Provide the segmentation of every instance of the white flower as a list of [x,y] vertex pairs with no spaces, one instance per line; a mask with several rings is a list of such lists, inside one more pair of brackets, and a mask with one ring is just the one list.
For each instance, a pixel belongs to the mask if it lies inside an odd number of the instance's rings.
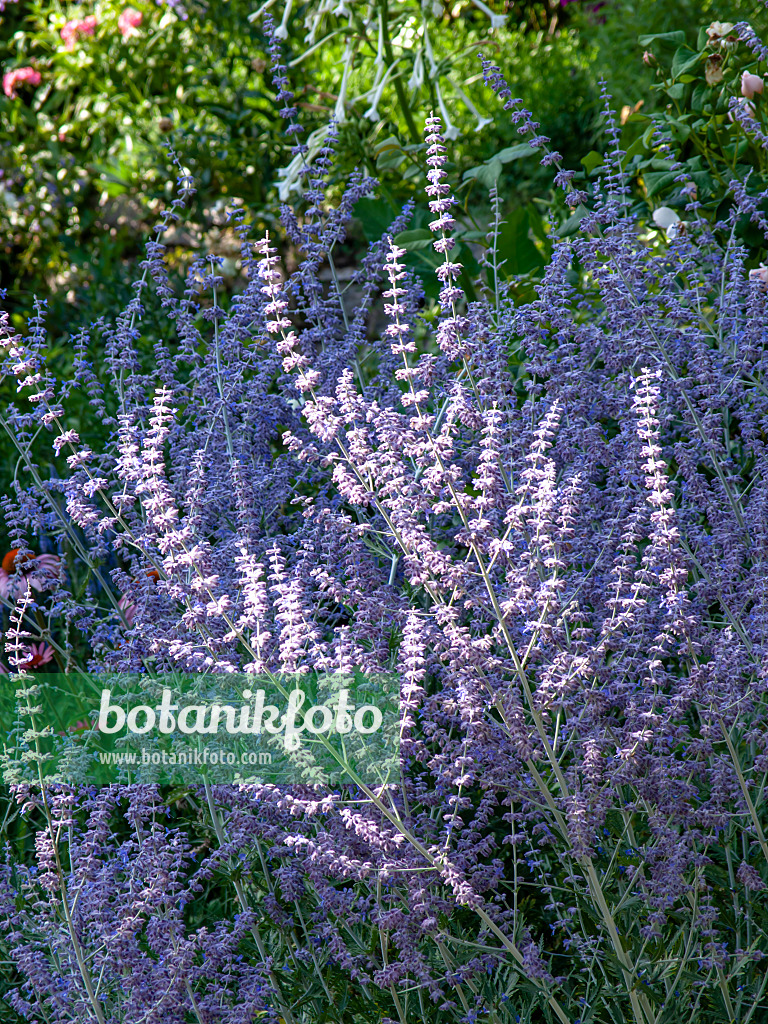
[[291,12],[293,3],[293,0],[287,0],[282,20],[280,26],[275,31],[275,37],[284,40],[288,38],[288,31],[287,27]]
[[709,45],[723,49],[732,49],[738,44],[738,38],[733,32],[734,27],[733,23],[714,21],[707,29],[707,36]]
[[381,79],[372,91],[373,95],[369,108],[364,112],[363,116],[372,121],[378,121],[380,117],[378,109],[378,103],[380,102],[385,86],[390,75],[396,66],[396,61],[386,71],[381,77]]
[[430,38],[425,24],[424,29],[424,44],[425,50],[429,64],[429,73],[431,78],[435,78],[437,71],[437,66],[435,61]]
[[680,219],[679,215],[672,209],[665,206],[663,206],[656,209],[653,213],[653,219],[657,226],[665,230],[675,224],[679,223]]
[[664,230],[669,240],[674,240],[684,229],[683,223],[677,213],[673,209],[663,206],[656,209],[653,213],[653,221],[660,229]]
[[464,92],[452,79],[448,78],[448,80],[459,95],[464,103],[477,119],[478,123],[474,131],[480,131],[485,125],[492,123],[492,119],[483,117],[469,98]]
[[413,71],[408,81],[407,86],[409,90],[416,90],[420,89],[424,81],[424,74],[423,55],[422,50],[419,50],[414,61]]
[[436,93],[444,124],[444,137],[448,140],[456,140],[460,135],[459,130],[451,123],[441,90],[439,84],[436,84]]
[[377,50],[377,55],[374,64],[379,71],[386,65],[384,49],[384,28],[382,11],[379,11],[379,24]]
[[334,120],[339,124],[346,122],[346,111],[345,107],[348,85],[348,80],[353,57],[351,45],[348,42],[345,52],[344,58],[345,64],[339,93],[334,110]]

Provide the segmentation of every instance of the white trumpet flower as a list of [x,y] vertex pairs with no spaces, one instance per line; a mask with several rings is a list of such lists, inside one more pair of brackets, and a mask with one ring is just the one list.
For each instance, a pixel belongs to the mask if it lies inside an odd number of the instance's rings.
[[460,87],[453,80],[449,78],[450,83],[462,100],[465,105],[476,118],[478,123],[474,131],[479,131],[488,124],[492,123],[493,118],[486,118],[481,115],[473,103]]
[[494,14],[482,0],[472,0],[473,4],[490,18],[491,22],[491,30],[503,27],[507,19],[508,15],[502,15]]
[[435,84],[438,102],[444,123],[444,135],[447,140],[456,140],[460,135],[460,131],[452,124],[447,110],[439,83]]
[[429,70],[430,78],[435,78],[437,72],[437,68],[427,28],[425,23],[424,28],[424,42],[425,50],[429,64]]
[[380,9],[378,18],[379,26],[378,36],[377,55],[374,63],[377,68],[383,68],[385,64],[384,47],[384,30],[383,13]]
[[334,118],[337,123],[341,124],[347,120],[345,108],[348,80],[352,62],[353,53],[351,44],[348,43],[345,50],[344,60],[345,62],[343,75],[339,94],[334,111]]
[[378,110],[378,103],[380,102],[384,89],[391,74],[396,66],[397,60],[387,69],[374,89],[370,107],[364,112],[363,116],[372,121],[378,121],[380,117]]
[[408,89],[413,90],[419,90],[423,84],[424,80],[423,50],[419,50],[414,60],[413,70],[407,84]]
[[287,27],[293,4],[293,0],[287,0],[282,20],[279,27],[275,31],[275,37],[284,40],[288,38],[288,31]]

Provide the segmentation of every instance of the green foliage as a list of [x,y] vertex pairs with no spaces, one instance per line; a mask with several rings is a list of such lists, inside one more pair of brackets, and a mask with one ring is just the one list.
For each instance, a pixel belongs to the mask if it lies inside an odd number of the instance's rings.
[[649,94],[650,76],[642,61],[643,51],[647,47],[638,40],[645,36],[679,32],[682,36],[673,48],[684,43],[695,48],[700,27],[715,21],[729,22],[748,21],[759,35],[763,36],[768,24],[768,12],[761,0],[608,0],[604,3],[571,3],[572,24],[583,38],[588,38],[596,51],[595,64],[616,106],[633,105],[643,98],[646,112],[656,103],[664,102],[661,96]]
[[[71,314],[66,305],[75,301],[85,314],[101,312],[125,297],[125,262],[141,254],[144,237],[160,204],[173,197],[165,144],[171,139],[199,188],[193,219],[201,236],[216,221],[215,202],[233,194],[257,209],[264,205],[272,173],[270,140],[280,122],[262,78],[266,64],[260,33],[246,21],[250,6],[237,0],[222,6],[215,19],[193,4],[185,21],[168,8],[135,0],[141,23],[124,39],[117,23],[125,5],[112,1],[66,7],[34,0],[8,6],[0,22],[0,44],[4,73],[29,65],[42,75],[38,87],[23,86],[15,97],[0,96],[0,209],[7,226],[0,249],[0,272],[12,305],[27,307],[33,293],[58,296],[52,307],[53,328],[64,329]],[[68,46],[61,33],[67,23],[82,21],[87,15],[97,18],[95,31],[76,33]]]
[[[756,93],[748,98],[742,95],[742,74],[748,73],[761,80],[767,69],[733,33],[724,41],[708,36],[706,25],[699,30],[695,46],[687,45],[683,31],[641,37],[640,44],[647,48],[657,78],[650,91],[661,99],[655,112],[648,114],[638,110],[625,118],[621,146],[626,151],[621,163],[633,182],[638,200],[654,209],[663,206],[677,213],[683,223],[686,218],[685,208],[692,197],[700,203],[697,214],[714,223],[724,218],[733,204],[733,187],[743,187],[747,195],[758,196],[765,187],[768,172],[768,155],[759,138],[768,128],[768,108],[765,94]],[[737,221],[735,237],[750,249],[750,257],[756,261],[766,249],[761,230],[744,215]],[[587,175],[600,174],[601,164],[591,154],[582,161]],[[744,121],[732,110],[735,104],[748,115]],[[768,205],[763,201],[758,208],[768,213]]]
[[[231,287],[240,287],[236,249],[224,252],[223,207],[232,196],[242,201],[259,222],[274,229],[278,203],[290,187],[290,144],[274,102],[261,21],[252,4],[237,0],[216,6],[215,15],[198,2],[188,3],[185,21],[170,7],[137,0],[133,8],[142,20],[124,39],[118,24],[125,5],[115,0],[61,6],[44,0],[9,3],[0,18],[0,59],[3,73],[30,66],[42,75],[39,86],[20,86],[17,97],[0,96],[0,212],[5,226],[0,243],[0,275],[11,311],[28,308],[33,294],[50,297],[49,322],[53,337],[65,336],[74,305],[83,320],[125,303],[145,237],[158,209],[173,197],[166,146],[171,141],[199,191],[181,245],[218,248],[232,266],[224,270]],[[452,154],[460,173],[520,145],[514,129],[481,83],[477,54],[483,48],[512,73],[511,83],[567,158],[576,161],[591,137],[595,114],[592,52],[565,24],[570,13],[553,4],[490,4],[489,10],[508,13],[500,28],[470,2],[424,5],[416,0],[378,2],[363,5],[295,4],[282,34],[292,87],[308,135],[334,113],[342,123],[337,162],[339,182],[356,166],[382,178],[381,194],[394,213],[425,184],[420,161],[422,119],[434,108],[448,113],[456,132]],[[547,191],[547,178],[535,161],[506,166],[500,182],[515,203]],[[70,33],[69,48],[61,30],[88,17],[97,19],[93,32]],[[287,8],[268,3],[278,25]]]

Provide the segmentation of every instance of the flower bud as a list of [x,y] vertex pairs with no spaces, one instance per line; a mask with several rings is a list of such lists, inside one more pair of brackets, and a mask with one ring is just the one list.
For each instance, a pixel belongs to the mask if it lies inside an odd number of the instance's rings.
[[750,101],[756,94],[762,94],[764,87],[764,80],[759,76],[745,71],[742,75],[741,80],[741,92],[743,97]]
[[711,87],[719,83],[723,79],[722,58],[719,54],[714,54],[709,57],[705,63],[705,76],[706,84]]

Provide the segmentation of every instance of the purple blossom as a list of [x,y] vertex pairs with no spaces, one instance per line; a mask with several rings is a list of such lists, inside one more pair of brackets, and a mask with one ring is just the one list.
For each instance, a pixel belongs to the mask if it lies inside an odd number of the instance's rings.
[[[179,796],[145,784],[92,789],[30,780],[30,748],[5,766],[16,774],[14,800],[34,839],[27,860],[9,845],[0,872],[0,940],[21,980],[10,1005],[29,1020],[287,1021],[312,980],[312,999],[330,1008],[339,979],[391,1016],[406,994],[459,1020],[478,1019],[503,1001],[493,978],[518,976],[562,1021],[591,999],[598,1013],[653,1020],[662,1011],[645,976],[667,964],[668,937],[686,928],[686,953],[717,1000],[719,981],[747,959],[732,907],[758,912],[764,872],[764,807],[757,798],[766,766],[768,479],[765,291],[750,280],[745,253],[694,220],[669,249],[641,245],[621,170],[619,131],[605,102],[609,157],[591,198],[579,192],[495,66],[483,61],[486,79],[584,218],[574,236],[552,239],[552,256],[526,300],[494,279],[495,253],[485,255],[476,302],[455,256],[457,220],[440,118],[426,121],[427,193],[440,293],[431,310],[395,239],[412,218],[408,207],[362,259],[351,305],[331,262],[357,204],[376,184],[355,174],[335,209],[328,201],[336,128],[311,164],[301,163],[302,196],[283,213],[286,236],[303,257],[287,276],[269,236],[252,243],[236,216],[250,279],[236,302],[224,298],[216,257],[192,262],[182,294],[173,289],[159,230],[127,308],[75,337],[73,379],[60,383],[46,365],[45,308],[38,302],[24,336],[2,321],[4,373],[19,391],[5,418],[28,473],[1,502],[13,546],[67,557],[67,570],[49,591],[25,593],[9,609],[5,648],[17,663],[26,644],[54,635],[64,658],[73,656],[72,628],[90,639],[93,670],[230,674],[398,673],[401,703],[400,770],[373,789],[350,777],[336,786],[202,785]],[[77,384],[113,432],[105,451],[86,444],[87,422],[71,428],[66,407]],[[47,477],[32,459],[32,438],[49,435],[65,475]],[[86,356],[95,334],[103,338],[111,386],[103,392]],[[138,355],[151,308],[164,320],[149,370]],[[274,40],[275,84],[290,129],[299,124]],[[765,230],[759,202],[734,185],[730,222],[747,213]],[[178,216],[192,189],[185,175],[163,225]],[[17,697],[33,701],[38,683],[19,672]],[[618,980],[604,992],[592,981],[608,964]],[[371,307],[381,297],[385,323],[374,328]],[[76,586],[79,573],[93,575],[94,592]],[[751,999],[759,999],[760,980],[746,974]],[[745,841],[734,860],[732,829]]]

